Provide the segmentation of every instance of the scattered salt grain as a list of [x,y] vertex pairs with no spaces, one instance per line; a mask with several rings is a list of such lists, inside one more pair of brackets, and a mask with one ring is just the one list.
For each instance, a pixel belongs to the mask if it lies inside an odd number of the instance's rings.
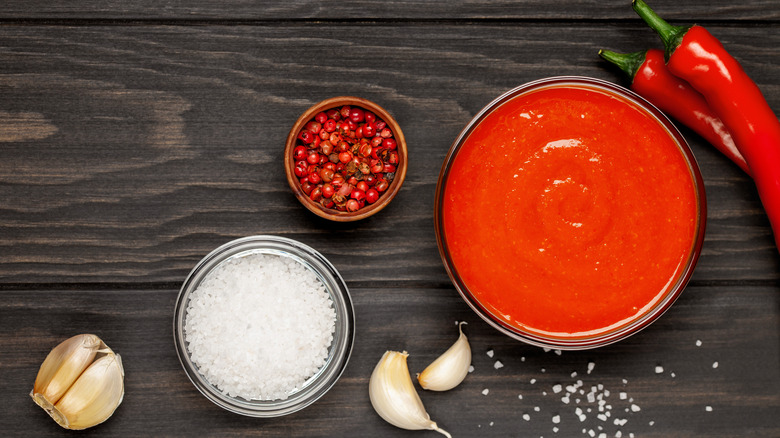
[[518,399],[522,400],[523,398],[522,394],[519,394],[518,397]]
[[485,388],[484,390],[483,388],[482,394],[486,396],[487,394],[488,396],[489,390],[490,389]]
[[487,356],[491,358],[494,356],[494,351],[491,349],[486,352]]
[[540,407],[539,406],[535,406],[534,409],[535,412],[539,412],[540,411]]
[[553,392],[556,393],[556,394],[561,392],[562,390],[562,386],[561,384],[557,384],[552,387]]
[[714,411],[713,410],[713,408],[712,407],[708,405],[708,406],[705,407],[705,411],[710,412]]
[[589,362],[587,365],[587,374],[591,374],[595,367],[595,363],[593,362]]
[[575,371],[571,373],[571,377],[574,378],[577,376],[577,372]]
[[252,400],[270,400],[285,399],[326,363],[335,328],[336,316],[331,299],[323,284],[314,273],[295,261],[281,256],[265,254],[252,254],[225,261],[209,272],[190,296],[185,321],[184,334],[192,360],[206,379],[227,395]]
[[649,421],[649,426],[654,426],[655,422],[653,421]]
[[637,412],[641,410],[640,407],[635,404],[632,404],[631,407],[630,406],[632,412]]
[[475,370],[474,366],[472,365],[470,365],[468,369],[468,372],[471,373]]
[[500,368],[504,367],[503,363],[500,361],[496,361],[494,364],[494,368],[496,369],[500,369]]
[[552,417],[552,422],[555,424],[559,424],[560,422],[560,415],[556,415]]
[[713,369],[718,368],[719,364],[716,360],[714,363],[713,361],[712,367]]
[[522,418],[526,421],[530,421],[530,415],[526,413],[527,414],[523,414]]
[[696,342],[696,346],[699,347],[702,345],[702,341],[701,340],[697,340]]
[[658,365],[655,368],[655,372],[656,374],[660,374],[663,373],[664,370],[662,366]]
[[536,383],[536,379],[535,378],[531,378],[533,379],[530,379],[530,384],[534,384]]

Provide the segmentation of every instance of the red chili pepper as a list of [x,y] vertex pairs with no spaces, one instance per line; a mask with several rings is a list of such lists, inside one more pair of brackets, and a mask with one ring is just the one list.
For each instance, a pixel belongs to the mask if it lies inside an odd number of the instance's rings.
[[704,97],[684,81],[671,74],[666,67],[663,50],[650,49],[646,51],[621,54],[607,50],[600,50],[599,55],[604,59],[614,64],[632,78],[631,89],[683,124],[695,131],[746,172],[750,174],[746,161],[737,148],[730,134],[722,122],[709,107]]
[[669,71],[687,82],[703,95],[710,107],[726,125],[740,151],[747,161],[760,197],[773,228],[776,246],[780,250],[780,123],[758,87],[750,78],[736,59],[729,55],[721,43],[705,29],[699,26],[683,27],[670,25],[653,12],[643,0],[634,0],[633,7],[642,19],[661,36],[666,49]]

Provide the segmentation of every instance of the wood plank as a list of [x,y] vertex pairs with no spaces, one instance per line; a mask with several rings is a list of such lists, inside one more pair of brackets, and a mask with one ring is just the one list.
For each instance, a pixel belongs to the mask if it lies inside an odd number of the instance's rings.
[[[417,373],[456,340],[455,321],[466,320],[475,369],[458,388],[447,393],[420,393],[431,417],[455,436],[580,436],[583,428],[613,436],[618,430],[638,436],[715,437],[780,435],[780,330],[780,295],[775,287],[690,287],[667,313],[646,330],[618,344],[585,352],[547,352],[504,337],[475,316],[452,288],[351,288],[357,314],[357,333],[354,351],[345,375],[323,399],[299,413],[278,419],[258,420],[225,412],[202,397],[187,379],[174,352],[171,325],[176,290],[0,291],[0,391],[7,396],[0,417],[9,436],[60,436],[60,429],[27,397],[42,359],[58,341],[80,332],[95,332],[122,356],[127,374],[125,400],[111,419],[92,431],[99,434],[129,436],[219,435],[308,436],[405,436],[409,433],[390,426],[374,414],[367,396],[368,377],[385,349],[408,350],[410,372]],[[587,393],[602,384],[600,393],[611,407],[608,421],[598,420],[598,402],[587,402]],[[568,385],[576,385],[579,379],[584,393],[571,396],[568,403],[561,401]],[[580,406],[586,418],[581,422],[574,410]],[[613,420],[626,418],[627,424],[618,427]],[[560,424],[551,422],[554,415],[560,415]],[[559,383],[563,392],[554,393]]]
[[[603,47],[627,51],[658,44],[651,32],[632,24],[601,27],[525,23],[517,26],[397,25],[217,26],[90,26],[86,27],[32,26],[0,28],[0,200],[0,249],[0,282],[10,284],[107,282],[134,283],[180,283],[195,263],[212,249],[234,238],[256,234],[276,234],[298,239],[322,251],[351,282],[412,280],[426,284],[448,284],[438,253],[432,224],[434,192],[441,163],[453,139],[479,109],[506,90],[530,80],[557,75],[592,76],[626,84],[625,79],[598,59],[597,50]],[[409,142],[410,162],[406,184],[393,204],[376,216],[360,223],[332,224],[318,218],[300,206],[287,187],[282,168],[282,149],[289,127],[310,104],[335,95],[358,95],[378,102],[397,117]],[[780,260],[752,182],[690,131],[684,131],[700,162],[708,193],[709,223],[703,255],[694,280],[758,280],[776,282],[780,277]],[[765,27],[737,28],[726,26],[712,29],[739,58],[764,91],[771,106],[780,111],[780,34]],[[319,67],[317,59],[333,60]]]
[[[478,1],[415,0],[375,2],[354,0],[333,2],[311,1],[277,1],[250,2],[230,0],[216,4],[205,0],[167,1],[138,0],[121,2],[113,0],[86,0],[79,3],[7,0],[0,14],[0,19],[33,19],[56,20],[68,19],[177,20],[276,20],[283,19],[346,20],[477,20],[483,19],[500,20],[534,19],[543,20],[575,20],[599,18],[606,20],[635,19],[630,1],[608,2],[589,0],[572,0],[565,2],[552,2],[541,0],[527,0],[519,2],[482,0]],[[755,0],[737,3],[725,0],[700,0],[685,2],[669,0],[654,0],[649,3],[667,19],[683,20],[689,23],[711,20],[743,20],[776,21],[780,18],[780,12],[772,0]]]

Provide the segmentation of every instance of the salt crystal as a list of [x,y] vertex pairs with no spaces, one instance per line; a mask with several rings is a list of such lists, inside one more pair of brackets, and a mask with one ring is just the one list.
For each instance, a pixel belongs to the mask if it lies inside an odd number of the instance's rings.
[[561,400],[564,404],[568,404],[570,403],[570,399],[568,395],[567,395],[563,397],[562,396]]
[[622,400],[626,400],[627,398],[627,393],[625,392],[620,392],[619,394],[619,398]]
[[555,424],[559,424],[560,422],[560,415],[556,415],[552,417],[552,422]]
[[574,378],[577,376],[577,372],[575,371],[571,373],[571,377]]
[[540,407],[536,406],[534,407],[534,411],[538,412],[540,411]]
[[663,373],[664,370],[662,366],[658,365],[655,368],[655,373],[658,374]]
[[622,379],[622,382],[624,385],[628,383],[627,379]]
[[558,433],[559,429],[558,427],[553,427],[553,429],[552,429],[554,433]]
[[521,356],[521,362],[525,362],[525,360],[526,360],[524,356]]
[[653,421],[649,421],[649,426],[654,426],[655,422]]
[[712,367],[713,369],[718,368],[719,365],[717,361],[715,361],[712,365]]
[[593,429],[589,429],[591,430],[588,430],[588,435],[593,438],[594,436],[595,438],[596,434],[594,430]]
[[607,419],[606,415],[602,414],[598,414],[597,417],[600,420],[606,422],[607,420]]
[[554,393],[560,393],[562,390],[562,386],[561,384],[557,384],[552,387]]
[[518,397],[518,399],[522,400],[523,398],[522,394],[519,394]]
[[615,438],[620,438],[622,437],[622,433],[619,429],[615,434]]
[[591,403],[595,402],[595,396],[593,392],[587,394],[587,400],[590,404]]
[[486,352],[487,356],[491,358],[494,356],[494,351],[491,349]]
[[526,413],[527,414],[523,414],[522,418],[526,421],[530,421],[530,415]]
[[559,356],[562,355],[562,350],[557,349],[553,351],[555,352],[554,353]]
[[488,395],[489,391],[489,389],[485,388],[487,389],[483,389],[482,394],[484,395]]
[[674,378],[676,377],[676,373],[672,372],[671,371],[670,375],[673,379]]
[[541,368],[541,373],[545,373],[546,372],[545,368]]
[[497,369],[499,369],[505,366],[503,364],[502,362],[497,360],[494,364],[494,368]]
[[587,366],[587,374],[591,374],[591,373],[595,367],[595,363],[593,362],[589,362]]
[[712,412],[713,409],[711,405],[710,407],[709,405],[705,407],[705,411],[710,412]]
[[494,424],[494,423],[492,420],[489,424],[490,427],[491,425],[491,428]]
[[475,369],[473,365],[470,365],[468,371],[470,373],[472,373]]
[[535,378],[531,378],[533,379],[530,379],[530,384],[534,384],[536,383],[536,379]]
[[632,404],[630,408],[631,408],[631,411],[636,412],[640,411],[641,410],[640,407],[635,404]]
[[702,345],[702,341],[701,340],[697,340],[696,342],[696,346],[699,347]]
[[[189,298],[183,334],[193,361],[205,378],[227,395],[252,400],[270,400],[287,399],[290,393],[301,386],[325,364],[335,331],[336,315],[330,296],[321,280],[311,271],[295,260],[277,255],[255,253],[229,259],[218,265],[203,278]],[[294,320],[297,324],[295,330],[286,329]]]
[[545,347],[543,347],[543,351],[546,353],[550,351],[550,349]]

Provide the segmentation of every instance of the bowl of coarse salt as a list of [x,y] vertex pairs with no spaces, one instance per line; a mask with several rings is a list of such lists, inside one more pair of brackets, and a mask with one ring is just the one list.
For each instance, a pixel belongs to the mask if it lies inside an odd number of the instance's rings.
[[317,251],[295,240],[273,236],[251,236],[226,243],[213,251],[200,261],[185,280],[175,304],[174,337],[177,353],[187,375],[198,390],[213,403],[231,412],[254,417],[278,417],[301,410],[321,398],[336,382],[347,366],[354,340],[354,310],[346,284],[333,265]]

